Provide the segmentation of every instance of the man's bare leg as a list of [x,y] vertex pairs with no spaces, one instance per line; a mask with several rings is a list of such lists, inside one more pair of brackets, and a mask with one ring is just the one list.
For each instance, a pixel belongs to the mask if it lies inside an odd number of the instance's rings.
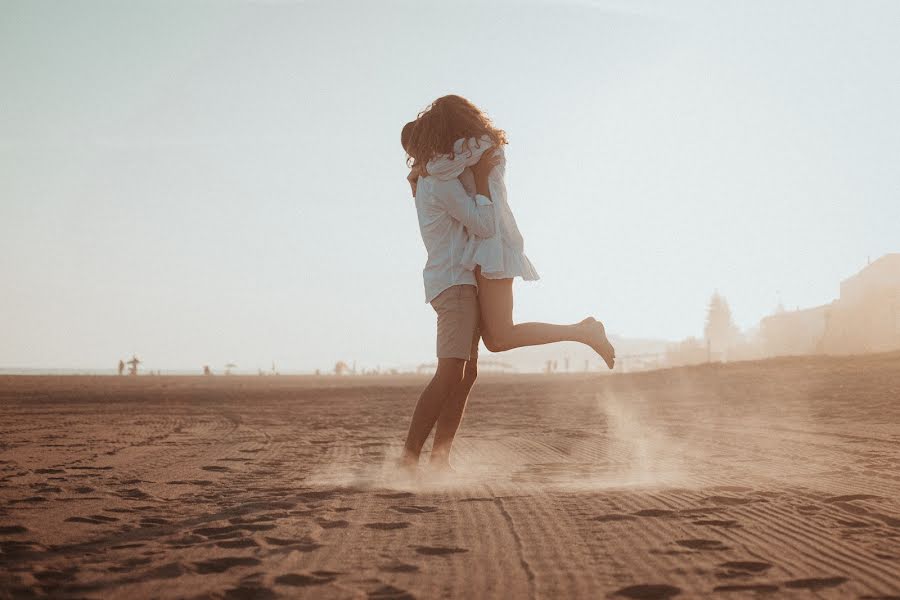
[[477,377],[477,353],[466,363],[464,375],[462,379],[451,392],[444,405],[437,422],[430,460],[430,465],[438,469],[452,471],[449,460],[450,450],[461,422],[467,402],[468,397]]
[[413,414],[400,465],[406,468],[413,469],[417,466],[422,448],[440,414],[447,400],[463,379],[466,361],[455,358],[439,358],[436,373],[420,396]]

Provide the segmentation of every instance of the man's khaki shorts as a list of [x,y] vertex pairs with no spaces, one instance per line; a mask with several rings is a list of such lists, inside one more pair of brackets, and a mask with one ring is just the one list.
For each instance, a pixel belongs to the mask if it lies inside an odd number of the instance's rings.
[[445,290],[432,300],[431,304],[437,314],[437,358],[456,358],[468,361],[477,359],[480,336],[479,329],[480,313],[476,287],[472,285],[456,285]]

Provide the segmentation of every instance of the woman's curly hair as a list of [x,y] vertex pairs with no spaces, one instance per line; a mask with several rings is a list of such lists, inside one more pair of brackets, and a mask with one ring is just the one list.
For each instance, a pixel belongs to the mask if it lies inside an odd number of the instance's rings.
[[401,134],[401,142],[407,154],[407,165],[411,167],[417,165],[425,166],[435,156],[446,154],[453,156],[455,142],[460,139],[481,138],[486,135],[496,146],[508,144],[506,133],[502,130],[495,127],[489,117],[470,101],[458,95],[446,95],[435,100],[432,104],[419,114],[416,120],[405,124]]

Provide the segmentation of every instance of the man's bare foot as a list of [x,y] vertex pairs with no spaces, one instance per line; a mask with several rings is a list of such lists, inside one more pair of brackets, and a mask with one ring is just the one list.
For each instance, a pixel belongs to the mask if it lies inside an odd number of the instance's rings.
[[587,343],[603,358],[609,369],[613,369],[615,362],[615,350],[606,336],[604,324],[592,317],[588,317],[578,324],[587,330]]
[[398,470],[409,476],[414,476],[418,468],[418,457],[414,457],[404,450],[403,454],[398,460],[396,464]]

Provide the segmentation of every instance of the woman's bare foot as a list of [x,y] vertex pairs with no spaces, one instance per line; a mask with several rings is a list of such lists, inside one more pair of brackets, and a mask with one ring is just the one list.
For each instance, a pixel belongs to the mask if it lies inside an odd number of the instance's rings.
[[418,468],[418,457],[414,457],[404,450],[403,454],[397,461],[396,465],[398,470],[408,476],[414,476]]
[[585,341],[589,345],[602,357],[609,369],[613,369],[615,362],[615,350],[606,336],[604,324],[592,317],[588,317],[578,324],[586,329],[587,336]]

